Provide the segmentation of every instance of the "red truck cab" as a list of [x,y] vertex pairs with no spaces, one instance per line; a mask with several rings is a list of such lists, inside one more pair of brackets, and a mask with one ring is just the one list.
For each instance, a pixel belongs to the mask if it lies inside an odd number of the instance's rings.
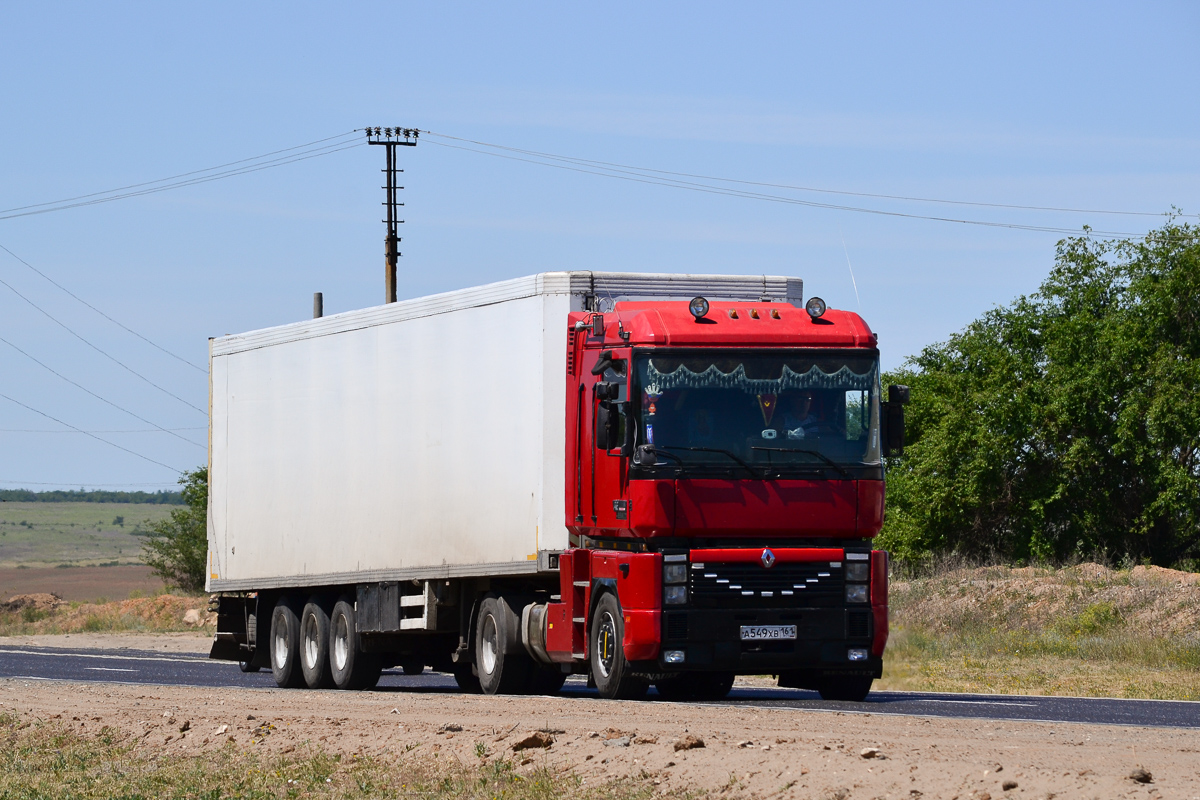
[[565,516],[572,548],[560,555],[560,596],[546,607],[545,650],[553,662],[591,673],[602,696],[637,697],[652,682],[663,696],[714,697],[726,694],[736,674],[779,674],[780,685],[819,689],[824,697],[861,700],[880,673],[887,634],[887,554],[870,546],[884,522],[884,454],[902,447],[904,387],[894,387],[891,404],[881,397],[877,337],[856,313],[829,309],[814,298],[805,309],[778,302],[711,302],[699,297],[692,301],[619,302],[607,313],[575,312],[568,318],[566,378]]

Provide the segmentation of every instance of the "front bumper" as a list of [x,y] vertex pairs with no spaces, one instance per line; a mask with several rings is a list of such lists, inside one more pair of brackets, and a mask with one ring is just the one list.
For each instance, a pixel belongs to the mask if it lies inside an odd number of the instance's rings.
[[[874,624],[871,608],[864,606],[857,608],[804,608],[736,610],[696,609],[663,610],[661,647],[657,664],[662,671],[730,671],[740,674],[762,674],[801,673],[817,675],[855,675],[881,677],[882,658],[870,655]],[[797,625],[796,640],[740,640],[741,627],[747,625]],[[850,648],[868,651],[867,660],[849,661]],[[666,653],[683,650],[684,661],[667,663]]]

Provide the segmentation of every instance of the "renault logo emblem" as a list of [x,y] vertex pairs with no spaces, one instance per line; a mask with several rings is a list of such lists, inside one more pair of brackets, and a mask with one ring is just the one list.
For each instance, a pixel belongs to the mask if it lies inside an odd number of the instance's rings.
[[772,551],[769,549],[764,549],[761,555],[760,560],[764,568],[770,569],[776,562],[776,557]]

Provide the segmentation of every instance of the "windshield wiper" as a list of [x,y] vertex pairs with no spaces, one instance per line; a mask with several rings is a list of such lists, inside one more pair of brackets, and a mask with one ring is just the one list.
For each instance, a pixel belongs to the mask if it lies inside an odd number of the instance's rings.
[[809,449],[797,448],[767,447],[753,446],[750,449],[755,450],[771,452],[789,452],[802,453],[815,456],[834,469],[845,478],[851,478],[850,474],[841,466],[825,455],[817,451]]
[[732,452],[724,449],[692,446],[686,447],[674,446],[654,445],[655,449],[694,451],[701,452],[713,452],[723,454],[729,457],[745,469],[754,477],[760,479],[766,479],[766,474],[760,475],[746,462]]

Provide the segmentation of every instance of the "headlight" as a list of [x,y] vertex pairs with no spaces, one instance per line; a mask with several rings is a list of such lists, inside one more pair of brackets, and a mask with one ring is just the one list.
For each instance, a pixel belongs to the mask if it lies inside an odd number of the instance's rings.
[[663,662],[670,664],[680,664],[685,662],[685,651],[681,650],[667,650],[663,652]]
[[864,562],[851,562],[846,564],[845,580],[850,581],[857,581],[866,582],[869,578],[869,564]]
[[687,597],[687,587],[682,585],[668,586],[664,587],[663,598],[665,604],[677,605],[686,603]]
[[850,648],[847,652],[848,661],[866,661],[868,657],[868,651],[864,648]]
[[689,311],[697,320],[705,317],[709,310],[709,302],[703,297],[698,296],[692,299],[689,304]]
[[806,310],[812,318],[816,319],[822,316],[826,310],[826,304],[820,297],[812,297],[806,304]]
[[663,580],[665,584],[687,583],[687,564],[666,564],[664,567]]
[[864,603],[868,602],[868,589],[867,585],[847,585],[845,588],[846,603]]

